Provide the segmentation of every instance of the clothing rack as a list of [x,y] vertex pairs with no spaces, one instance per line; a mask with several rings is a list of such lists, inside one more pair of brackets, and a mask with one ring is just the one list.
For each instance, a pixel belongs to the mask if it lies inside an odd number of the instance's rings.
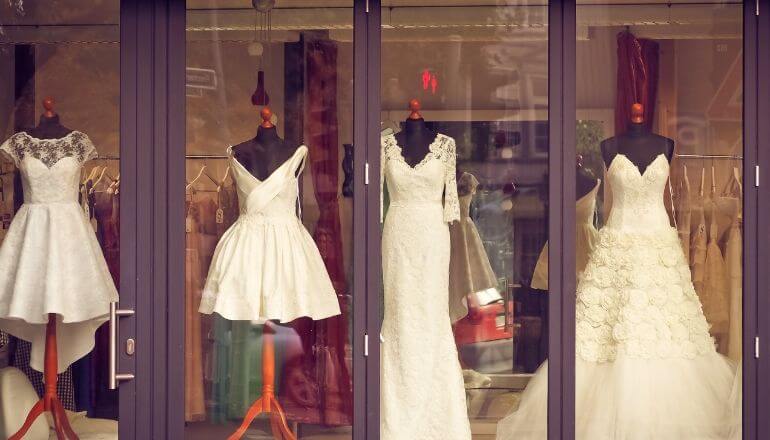
[[737,155],[720,155],[698,154],[676,154],[675,157],[683,159],[716,159],[739,160],[743,160],[743,156]]
[[[198,160],[209,159],[226,159],[230,156],[224,155],[186,155],[186,159]],[[91,160],[100,161],[120,161],[120,156],[101,155]]]

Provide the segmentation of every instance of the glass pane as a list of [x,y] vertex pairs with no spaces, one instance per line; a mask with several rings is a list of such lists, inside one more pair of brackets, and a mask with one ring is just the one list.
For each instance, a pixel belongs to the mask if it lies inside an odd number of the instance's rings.
[[[50,377],[56,377],[56,393],[76,434],[91,432],[117,439],[118,391],[108,390],[108,326],[109,302],[118,300],[119,268],[120,78],[119,1],[80,1],[77,9],[12,0],[0,2],[0,199],[0,414],[0,438],[10,438],[22,425],[29,412],[44,392],[44,353],[55,353],[58,367],[49,369]],[[39,416],[24,438],[49,438],[47,415]],[[46,349],[46,327],[55,331],[56,350]]]
[[[257,2],[233,9],[233,2],[187,1],[187,136],[185,380],[186,439],[225,438],[235,431],[257,399],[272,399],[273,414],[283,413],[286,428],[301,438],[351,438],[353,414],[351,337],[353,264],[352,183],[349,177],[353,151],[353,91],[352,0],[327,9],[324,2],[285,3]],[[264,413],[246,428],[248,438],[272,438],[270,419]]]
[[521,392],[529,382],[545,403],[547,383],[543,368],[533,384],[533,374],[547,358],[547,297],[544,287],[547,264],[548,151],[548,74],[547,3],[539,2],[509,6],[467,1],[385,2],[382,11],[382,122],[381,155],[383,183],[383,221],[382,244],[383,286],[381,432],[383,439],[430,438],[492,438],[499,429],[503,436],[516,426],[546,436],[545,410],[525,420],[510,413],[517,407]]
[[576,271],[578,278],[576,317],[576,408],[577,438],[740,438],[741,297],[742,293],[741,229],[742,133],[742,3],[720,2],[630,5],[598,2],[577,2],[577,132]]

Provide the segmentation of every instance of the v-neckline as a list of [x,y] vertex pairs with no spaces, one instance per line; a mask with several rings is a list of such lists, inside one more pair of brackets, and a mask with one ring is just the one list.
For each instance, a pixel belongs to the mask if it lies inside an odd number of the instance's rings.
[[628,162],[629,162],[636,171],[640,178],[644,178],[647,172],[650,168],[661,156],[665,157],[664,153],[660,153],[655,156],[645,167],[644,171],[641,171],[637,165],[632,161],[628,157],[628,156],[623,153],[616,153],[616,156],[612,160],[607,170],[608,174],[610,169],[613,165],[618,157],[621,156]]
[[272,172],[263,180],[261,180],[255,176],[245,168],[235,156],[235,153],[230,146],[230,156],[233,161],[238,165],[243,172],[249,176],[252,180],[261,185],[270,180],[285,166],[293,159],[302,147],[301,144],[289,158],[288,158]]
[[441,133],[437,133],[433,141],[428,145],[428,151],[422,159],[418,163],[413,166],[408,163],[405,158],[403,154],[403,148],[398,144],[398,140],[394,134],[391,135],[393,139],[393,144],[397,151],[400,161],[404,163],[408,167],[414,171],[415,171],[422,167],[434,157],[434,149],[436,145],[440,140],[442,135]]

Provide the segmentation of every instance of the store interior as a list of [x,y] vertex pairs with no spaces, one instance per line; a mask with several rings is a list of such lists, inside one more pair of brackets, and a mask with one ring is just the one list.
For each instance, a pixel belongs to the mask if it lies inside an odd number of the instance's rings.
[[[200,294],[217,242],[239,213],[226,148],[254,138],[263,121],[259,111],[268,106],[277,134],[289,145],[307,145],[310,154],[300,183],[301,221],[318,245],[336,291],[342,315],[318,321],[303,319],[275,326],[275,389],[290,428],[302,439],[351,438],[354,413],[352,402],[352,318],[355,244],[350,160],[364,147],[353,144],[353,122],[361,114],[353,106],[353,10],[351,1],[275,1],[274,6],[256,11],[249,0],[187,0],[186,45],[186,194],[185,437],[195,439],[226,437],[235,428],[263,389],[263,324],[225,320],[221,316],[198,314]],[[468,414],[474,439],[494,439],[497,421],[515,409],[531,375],[548,357],[548,296],[560,294],[533,280],[548,274],[541,255],[548,240],[548,7],[546,2],[424,1],[383,1],[380,85],[382,134],[399,133],[410,114],[409,101],[416,99],[428,127],[456,139],[458,176],[472,175],[478,183],[470,193],[470,212],[497,285],[466,293],[466,314],[452,325],[465,385]],[[617,134],[619,108],[628,89],[617,81],[629,60],[620,58],[623,45],[642,46],[650,130],[676,142],[667,199],[672,222],[690,222],[689,236],[680,235],[696,283],[714,285],[702,302],[720,353],[740,362],[740,277],[741,262],[729,265],[727,244],[733,225],[741,221],[742,140],[742,4],[734,2],[587,1],[578,2],[575,71],[577,165],[585,176],[605,180],[600,142]],[[8,2],[0,3],[0,79],[0,123],[2,139],[37,123],[43,98],[52,97],[63,124],[88,134],[101,156],[84,167],[82,180],[94,188],[87,206],[116,281],[120,278],[118,259],[120,55],[117,1],[59,1],[44,7],[25,1],[23,15]],[[106,335],[98,336],[94,353],[70,370],[71,411],[86,411],[90,418],[117,419],[117,400],[102,379]],[[17,173],[11,161],[0,161],[0,244],[20,203]],[[704,234],[723,256],[722,263],[696,269],[690,239]],[[0,334],[0,365],[18,365],[19,342]],[[592,224],[600,229],[607,217],[612,198],[603,184],[599,189]],[[247,438],[269,438],[270,426],[265,418],[252,424]]]

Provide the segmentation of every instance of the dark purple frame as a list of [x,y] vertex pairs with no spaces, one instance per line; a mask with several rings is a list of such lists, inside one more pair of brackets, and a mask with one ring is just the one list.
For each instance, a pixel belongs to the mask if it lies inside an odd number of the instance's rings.
[[744,55],[746,62],[744,69],[744,82],[753,86],[744,93],[745,146],[752,146],[752,158],[744,161],[744,295],[751,300],[744,303],[744,405],[744,432],[750,432],[753,436],[748,438],[765,439],[770,437],[770,418],[766,415],[770,407],[770,358],[767,354],[766,342],[760,343],[760,355],[758,359],[750,357],[751,368],[745,356],[754,352],[754,338],[750,335],[757,335],[759,341],[770,341],[770,327],[766,318],[770,315],[770,271],[768,265],[770,257],[770,199],[766,194],[762,196],[754,181],[754,174],[749,172],[755,163],[762,170],[758,180],[760,188],[767,188],[770,184],[767,174],[770,168],[770,82],[770,0],[757,0],[746,5]]
[[[136,308],[137,316],[120,319],[121,339],[136,337],[136,356],[120,355],[119,370],[136,374],[136,379],[120,384],[120,438],[159,438],[180,439],[184,437],[183,376],[180,371],[184,357],[184,230],[186,9],[184,0],[123,0],[121,8],[121,177],[121,308]],[[379,342],[381,278],[379,201],[380,23],[380,0],[354,0],[354,142],[356,146],[354,189],[354,234],[356,243],[367,243],[354,248],[353,321],[354,439],[379,439]],[[759,417],[759,408],[770,408],[770,361],[766,358],[754,359],[754,334],[770,341],[770,326],[761,326],[759,316],[770,316],[770,295],[757,295],[770,285],[770,271],[759,265],[770,260],[770,228],[758,229],[770,222],[770,201],[754,185],[754,165],[770,171],[770,121],[766,115],[770,114],[770,82],[759,79],[770,78],[770,0],[760,0],[762,13],[757,17],[755,1],[744,2],[744,235],[744,439],[770,438],[770,417]],[[576,291],[574,272],[560,269],[574,266],[574,234],[563,226],[574,224],[575,171],[571,157],[575,157],[575,1],[551,0],[549,7],[549,193],[550,285],[564,293]],[[574,361],[574,295],[565,294],[549,297],[549,439],[574,439]],[[760,177],[762,186],[770,185],[766,170]],[[364,356],[364,335],[369,335],[368,356]],[[363,180],[368,163],[369,185]]]

